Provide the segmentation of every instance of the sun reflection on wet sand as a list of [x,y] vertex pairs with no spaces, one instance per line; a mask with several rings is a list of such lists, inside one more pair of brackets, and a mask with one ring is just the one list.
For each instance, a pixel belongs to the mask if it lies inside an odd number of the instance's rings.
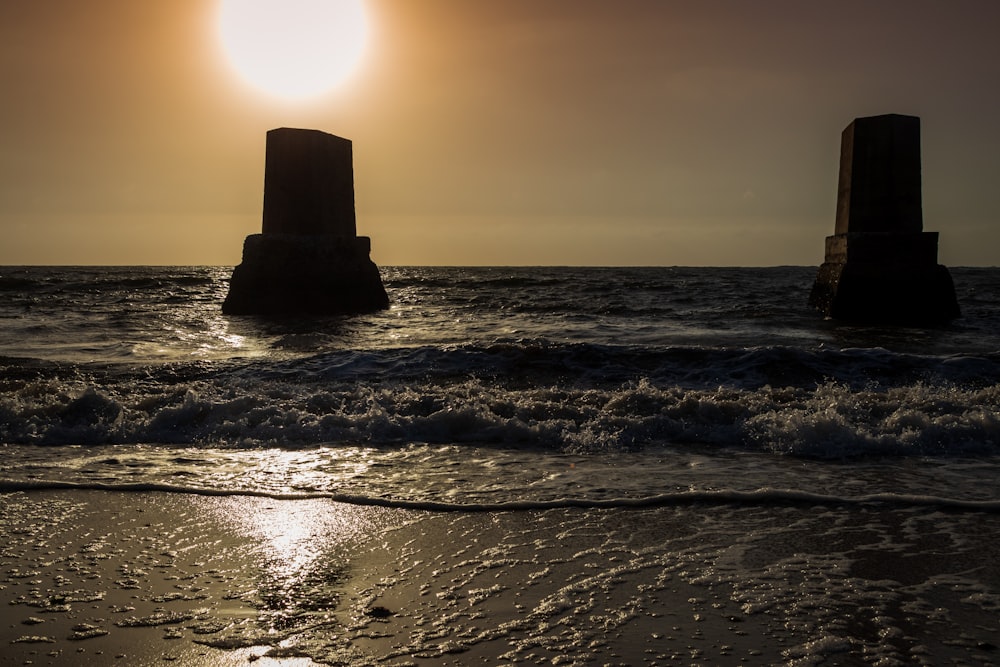
[[263,562],[267,564],[269,574],[282,579],[293,578],[314,567],[318,560],[330,555],[339,547],[365,534],[378,530],[378,523],[372,515],[379,512],[370,508],[358,507],[336,503],[323,499],[306,499],[293,502],[273,501],[266,499],[247,499],[244,503],[219,508],[221,512],[239,508],[239,513],[228,513],[221,518],[243,534],[255,540]]
[[256,561],[259,574],[256,581],[248,581],[243,597],[258,610],[258,621],[270,634],[283,635],[300,628],[334,621],[350,566],[347,554],[351,546],[373,538],[386,528],[400,523],[400,517],[390,515],[386,509],[353,506],[322,499],[285,500],[279,501],[262,498],[245,498],[240,503],[222,502],[215,505],[219,520],[255,545],[250,556]]

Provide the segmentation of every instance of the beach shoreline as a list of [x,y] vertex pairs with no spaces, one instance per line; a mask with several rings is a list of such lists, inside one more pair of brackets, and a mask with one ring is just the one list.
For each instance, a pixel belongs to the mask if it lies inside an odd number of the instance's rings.
[[[504,664],[512,662],[574,664],[701,663],[816,664],[885,658],[932,665],[944,658],[987,662],[997,659],[995,610],[1000,608],[1000,572],[986,557],[1000,528],[996,515],[932,516],[920,511],[840,510],[833,508],[665,508],[641,510],[443,513],[350,506],[323,499],[303,500],[72,490],[4,494],[0,642],[5,647],[0,664],[71,665],[227,665]],[[926,525],[951,526],[920,535]]]

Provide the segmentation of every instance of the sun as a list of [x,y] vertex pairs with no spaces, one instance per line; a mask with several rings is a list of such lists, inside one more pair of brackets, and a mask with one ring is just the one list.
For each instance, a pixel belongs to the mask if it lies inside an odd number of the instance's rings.
[[248,83],[269,94],[292,100],[308,98],[323,94],[343,82],[357,67],[366,46],[368,35],[368,24],[362,0],[221,0],[218,17],[219,37],[224,50],[233,66]]

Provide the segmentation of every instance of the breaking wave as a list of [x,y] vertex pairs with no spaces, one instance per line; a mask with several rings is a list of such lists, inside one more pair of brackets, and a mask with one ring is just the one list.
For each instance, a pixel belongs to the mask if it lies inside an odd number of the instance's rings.
[[0,441],[11,444],[80,445],[145,443],[200,444],[233,447],[296,447],[325,443],[392,445],[410,443],[527,446],[557,451],[600,453],[670,445],[729,447],[818,458],[866,456],[996,454],[1000,449],[1000,357],[996,355],[935,357],[894,353],[883,349],[805,350],[798,348],[653,348],[513,341],[482,346],[400,348],[381,351],[326,353],[279,362],[229,361],[138,367],[36,363],[1,358]]

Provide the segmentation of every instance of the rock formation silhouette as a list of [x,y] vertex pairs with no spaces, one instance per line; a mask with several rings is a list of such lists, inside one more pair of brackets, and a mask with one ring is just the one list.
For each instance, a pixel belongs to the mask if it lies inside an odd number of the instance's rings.
[[388,307],[388,299],[377,267],[370,259],[370,238],[356,236],[352,144],[349,140],[316,130],[280,128],[267,132],[262,232],[245,238],[241,264],[234,269],[228,294],[222,306],[223,313],[271,315],[292,314],[332,314],[370,312]]
[[835,234],[826,238],[825,260],[820,268],[810,296],[810,303],[831,318],[851,321],[894,324],[939,324],[960,316],[951,275],[947,268],[937,263],[938,232],[923,232],[920,148],[920,119],[912,116],[890,114],[856,119],[842,132],[838,198]]

